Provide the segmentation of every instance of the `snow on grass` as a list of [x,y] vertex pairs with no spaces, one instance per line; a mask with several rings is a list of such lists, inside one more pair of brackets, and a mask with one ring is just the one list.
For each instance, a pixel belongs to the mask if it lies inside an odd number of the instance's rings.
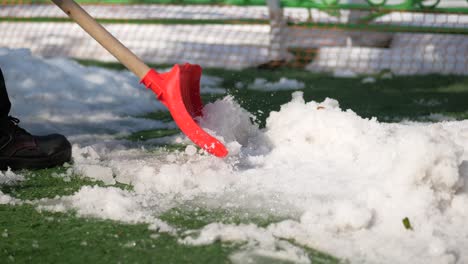
[[157,127],[163,128],[167,126],[158,121],[141,119],[130,117],[164,108],[154,97],[151,92],[138,84],[138,79],[126,71],[119,72],[95,67],[84,67],[75,62],[62,58],[45,60],[32,56],[28,50],[18,50],[0,49],[0,64],[5,77],[7,88],[13,105],[11,114],[19,117],[22,121],[22,125],[36,133],[44,133],[59,130],[68,135],[78,135],[88,132],[96,134],[124,132],[128,132]]
[[4,194],[4,193],[0,191],[0,205],[9,204],[19,204],[21,201],[18,199],[16,199],[7,194]]
[[203,74],[201,78],[201,93],[204,94],[226,94],[226,89],[222,88],[221,86],[223,79],[218,77],[206,76],[208,75]]
[[[291,101],[281,106],[279,111],[270,113],[264,130],[250,122],[251,114],[240,107],[230,96],[206,106],[200,124],[224,141],[230,150],[230,155],[223,160],[191,148],[184,151],[150,153],[121,141],[102,141],[98,136],[86,146],[75,144],[73,149],[74,169],[79,170],[80,166],[97,166],[97,170],[89,170],[89,177],[96,173],[109,176],[111,171],[116,181],[131,184],[134,190],[123,190],[112,187],[83,187],[73,195],[35,201],[40,209],[59,211],[75,211],[78,215],[96,217],[134,223],[148,223],[150,227],[179,236],[181,243],[195,245],[211,243],[217,240],[242,243],[240,250],[231,256],[231,260],[240,263],[264,257],[303,263],[309,263],[301,246],[311,247],[357,263],[468,263],[468,230],[466,226],[468,217],[468,120],[436,123],[382,123],[375,119],[362,118],[351,110],[341,109],[337,100],[327,99],[322,102],[305,102],[301,92],[295,92]],[[232,224],[213,222],[200,229],[188,230],[173,228],[157,217],[179,204],[190,204],[196,208],[213,209],[222,208],[275,216],[285,219],[265,226],[253,224]],[[36,112],[60,109],[60,118],[73,121],[73,126],[80,126],[82,119],[73,119],[74,112],[59,108],[64,105],[54,101],[49,104],[18,104],[22,97],[31,94],[31,90],[20,89],[15,94],[15,107],[31,120],[37,118]],[[68,76],[60,70],[79,66],[70,61],[62,60],[62,66],[29,74],[31,81],[51,82],[46,76],[60,76],[52,79],[60,82]],[[87,91],[89,68],[82,68],[75,77],[77,94],[98,93],[93,89]],[[21,60],[26,64],[36,63],[38,68],[47,68],[50,62],[31,57],[32,62]],[[123,109],[101,108],[99,113],[125,112],[135,108],[129,105]],[[9,83],[19,82],[24,75],[13,75],[11,70],[7,76]],[[107,89],[106,96],[119,98],[119,89]],[[113,75],[102,69],[95,70],[111,81]],[[88,104],[82,104],[82,116],[92,112]],[[36,88],[35,92],[47,94],[47,84]],[[132,101],[135,106],[145,105],[146,99],[141,94],[142,102]],[[96,129],[109,125],[96,122]]]
[[249,84],[245,84],[241,82],[236,83],[236,88],[242,88],[246,87],[249,89],[263,91],[267,91],[290,90],[300,90],[304,88],[306,85],[302,82],[296,80],[290,79],[283,77],[282,77],[276,82],[269,82],[268,80],[261,78],[256,78],[253,83]]
[[[9,169],[6,171],[0,171],[0,186],[11,185],[17,184],[17,183],[22,181],[25,179],[23,175],[13,172]],[[4,194],[1,190],[0,192],[0,205],[3,204],[18,204],[22,202],[18,199],[14,198],[7,194]]]
[[6,171],[0,171],[0,185],[12,185],[24,180],[24,176],[20,174],[17,174],[9,169]]
[[[300,93],[295,93],[292,102],[282,106],[280,111],[271,113],[264,131],[253,125],[249,126],[237,119],[248,119],[248,114],[242,115],[240,107],[227,98],[207,107],[209,114],[224,116],[226,123],[217,123],[220,119],[213,118],[213,131],[225,131],[223,126],[232,127],[231,121],[220,109],[240,109],[232,115],[238,129],[230,132],[224,139],[243,141],[242,147],[237,154],[223,160],[207,155],[190,155],[185,152],[173,153],[170,161],[135,150],[120,150],[118,154],[100,145],[102,156],[93,157],[107,163],[119,177],[128,177],[135,190],[126,194],[135,203],[133,215],[149,215],[163,211],[175,200],[179,202],[195,202],[198,206],[211,208],[228,207],[277,215],[286,215],[288,219],[263,228],[253,225],[227,225],[215,223],[183,236],[181,242],[197,245],[217,238],[223,241],[249,241],[240,254],[246,258],[256,258],[258,251],[279,254],[286,249],[275,244],[289,238],[300,244],[326,251],[354,262],[415,263],[437,263],[468,259],[464,249],[468,244],[464,227],[468,216],[466,206],[468,199],[466,181],[468,174],[468,157],[464,150],[468,145],[468,121],[427,124],[385,124],[373,119],[363,119],[350,110],[342,111],[336,101],[328,99],[323,102],[304,102]],[[288,259],[301,262],[303,252],[290,243],[288,253],[295,252]],[[116,190],[100,188],[93,194],[97,197],[105,197]],[[128,208],[125,204],[108,202],[108,206],[119,212]],[[76,202],[78,209],[94,206],[94,198],[88,203]],[[414,229],[408,231],[401,221],[408,217]],[[119,219],[120,212],[116,216],[103,213],[97,215],[104,218]],[[65,197],[58,200],[59,204],[64,203],[73,198]],[[269,236],[275,242],[265,243]]]
[[174,228],[163,221],[146,212],[151,208],[143,209],[144,205],[140,203],[138,199],[135,198],[136,194],[125,191],[115,187],[109,187],[105,188],[94,186],[84,186],[77,192],[71,196],[63,197],[59,200],[49,199],[42,199],[38,201],[38,209],[43,210],[47,210],[57,212],[63,212],[69,210],[74,210],[79,216],[90,217],[96,217],[120,221],[130,223],[149,223],[151,229],[169,233],[174,232]]
[[261,228],[253,224],[244,224],[236,225],[217,223],[211,223],[202,228],[199,235],[191,236],[190,231],[186,233],[186,237],[179,242],[189,245],[204,245],[211,244],[217,241],[230,242],[247,242],[243,249],[233,254],[230,258],[233,263],[257,263],[256,259],[267,258],[273,259],[277,261],[282,261],[296,263],[311,263],[306,252],[300,248],[286,241],[276,239],[273,233],[267,228]]
[[[139,84],[139,80],[128,71],[116,71],[94,67],[85,67],[69,59],[59,58],[45,60],[32,56],[30,51],[23,49],[13,50],[0,47],[0,65],[4,74],[9,95],[13,105],[11,114],[21,118],[21,125],[37,134],[59,131],[67,135],[82,138],[86,135],[99,136],[106,140],[105,135],[119,133],[124,134],[141,130],[174,127],[159,121],[134,117],[150,112],[166,109],[156,98],[150,90]],[[226,91],[219,87],[221,79],[207,76],[203,76],[201,92],[213,92],[222,93]]]

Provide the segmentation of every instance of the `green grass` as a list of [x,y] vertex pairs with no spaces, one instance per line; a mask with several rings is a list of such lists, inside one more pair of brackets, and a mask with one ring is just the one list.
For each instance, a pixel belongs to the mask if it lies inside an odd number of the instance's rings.
[[[167,234],[151,232],[145,224],[137,224],[133,225],[107,220],[102,220],[76,217],[73,213],[55,213],[36,210],[34,206],[27,204],[18,206],[0,205],[0,258],[7,263],[26,263],[34,261],[36,263],[81,263],[85,262],[100,263],[228,263],[228,256],[239,249],[243,245],[238,243],[225,243],[217,242],[204,246],[189,246],[178,243],[176,237]],[[27,180],[15,186],[2,186],[1,191],[17,198],[31,200],[72,194],[84,185],[100,184],[73,175],[70,181],[65,181],[60,178],[51,176],[55,173],[64,173],[64,168],[38,170],[33,173],[27,173]],[[267,216],[244,217],[240,212],[231,212],[221,208],[213,210],[194,210],[184,205],[164,213],[160,218],[174,226],[184,230],[200,228],[212,222],[219,222],[236,224],[253,222],[261,226],[265,226],[272,222],[281,220]],[[305,248],[310,257],[318,263],[338,263],[336,258],[315,250]],[[129,186],[120,185],[121,189]]]
[[71,214],[64,214],[44,212],[40,213],[30,205],[12,206],[0,205],[0,223],[2,235],[0,242],[0,257],[3,263],[135,263],[191,263],[195,260],[199,263],[225,263],[230,252],[236,249],[235,245],[222,244],[218,242],[208,246],[191,247],[182,245],[177,242],[177,238],[166,234],[160,234],[156,236],[143,224],[132,225],[115,222],[92,219],[85,219],[76,217]]
[[[61,213],[39,212],[31,205],[0,205],[0,258],[3,263],[142,263],[225,263],[230,262],[228,256],[240,248],[242,244],[223,243],[219,242],[205,246],[188,246],[179,244],[176,237],[164,234],[155,235],[144,224],[132,225],[111,221],[77,217],[72,213]],[[307,85],[303,90],[305,99],[321,101],[328,97],[337,99],[343,109],[351,109],[363,117],[376,117],[380,120],[399,121],[404,119],[415,120],[426,120],[429,114],[442,114],[458,119],[468,119],[468,77],[431,75],[425,76],[395,77],[391,79],[383,79],[376,76],[376,83],[362,84],[361,78],[335,78],[325,75],[313,74],[303,70],[280,69],[274,71],[253,69],[238,71],[215,69],[205,69],[203,73],[223,78],[222,86],[247,110],[257,115],[259,123],[264,126],[268,112],[279,110],[280,105],[291,100],[291,91],[262,92],[245,89],[236,89],[236,83],[240,81],[246,84],[252,83],[255,78],[264,78],[271,81],[276,81],[281,77],[300,80]],[[54,175],[66,172],[67,168],[57,168],[30,172],[26,172],[27,180],[14,186],[0,186],[1,191],[20,199],[29,200],[73,194],[84,185],[103,185],[99,182],[95,182],[72,175],[68,182]],[[260,226],[266,226],[271,223],[282,220],[268,215],[251,215],[247,218],[240,212],[231,211],[221,208],[210,210],[194,210],[189,206],[182,205],[163,214],[160,218],[183,230],[199,228],[211,222],[235,223],[254,223]],[[127,139],[143,142],[148,139],[167,136],[179,133],[177,129],[139,131],[131,135]],[[336,258],[309,248],[304,248],[314,263],[339,263]],[[154,112],[143,116],[169,123],[172,119],[168,112]],[[185,145],[162,145],[163,151],[182,150]],[[216,100],[221,95],[203,95],[204,103]],[[98,65],[122,70],[122,65],[100,63]],[[279,263],[272,260],[263,259],[258,262]],[[96,65],[96,62],[82,61],[83,64]],[[131,186],[120,184],[120,188],[131,189]]]

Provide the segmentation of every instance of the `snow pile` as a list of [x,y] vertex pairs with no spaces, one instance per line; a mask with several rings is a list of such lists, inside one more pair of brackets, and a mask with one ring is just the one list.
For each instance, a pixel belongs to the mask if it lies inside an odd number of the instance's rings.
[[[249,115],[228,97],[206,107],[208,119],[205,124],[231,142],[243,141],[238,152],[223,160],[207,155],[195,155],[183,152],[157,156],[146,155],[141,151],[96,144],[96,148],[90,147],[96,154],[86,155],[96,162],[106,163],[116,173],[116,179],[123,177],[134,186],[134,193],[108,188],[94,187],[91,194],[89,187],[85,187],[74,195],[56,200],[57,207],[73,203],[72,208],[81,214],[126,221],[129,214],[140,221],[153,223],[146,218],[156,216],[179,203],[191,204],[196,207],[236,209],[254,214],[279,216],[287,219],[262,228],[251,223],[239,225],[212,223],[199,230],[188,230],[182,234],[181,243],[197,245],[211,243],[215,240],[245,242],[240,251],[230,258],[240,263],[269,257],[307,263],[302,249],[284,240],[293,240],[297,244],[312,247],[358,263],[463,263],[467,261],[468,233],[464,227],[468,218],[468,155],[465,150],[468,146],[468,121],[427,124],[385,124],[373,119],[363,119],[350,110],[343,111],[335,100],[327,99],[323,102],[304,102],[301,92],[295,92],[291,102],[282,106],[280,111],[271,113],[265,130],[260,130],[254,125],[248,125]],[[96,200],[100,200],[97,206],[109,206],[111,211],[96,210]],[[406,229],[402,221],[409,218],[412,229]],[[221,109],[235,113],[227,116]],[[224,129],[229,126],[238,128],[230,131]],[[226,119],[224,123],[219,121],[222,116]]]
[[[123,190],[112,187],[84,187],[73,195],[35,202],[40,209],[58,211],[75,211],[78,215],[104,218],[133,223],[148,223],[151,229],[163,231],[179,236],[180,243],[195,245],[208,244],[217,240],[243,243],[238,251],[230,257],[236,263],[256,262],[270,258],[308,264],[307,255],[299,245],[315,248],[349,260],[353,263],[464,263],[468,262],[468,167],[468,120],[430,124],[416,123],[389,124],[362,118],[352,111],[341,109],[337,101],[330,99],[320,102],[305,102],[301,92],[295,92],[291,101],[281,107],[280,111],[270,113],[265,129],[260,129],[249,121],[253,117],[229,97],[206,106],[201,125],[223,139],[231,151],[229,157],[221,159],[199,152],[193,147],[187,147],[185,151],[152,153],[121,141],[102,141],[100,137],[86,146],[75,144],[73,149],[74,169],[92,177],[131,184],[134,190]],[[282,220],[263,227],[250,223],[238,225],[214,222],[200,229],[192,230],[177,229],[158,219],[161,214],[182,204],[195,209],[224,209],[243,214],[267,216]],[[42,108],[47,112],[55,106],[24,106],[33,117]],[[30,75],[32,82],[54,72],[39,73]],[[64,109],[60,117],[66,120],[71,113]],[[76,64],[62,60],[64,69]],[[83,69],[83,87],[87,82],[85,73],[90,69]],[[115,89],[107,91],[111,97],[118,93]],[[10,82],[20,81],[9,74]],[[407,217],[411,228],[402,223]],[[49,63],[37,61],[43,67]],[[83,103],[83,114],[88,111]]]
[[256,118],[238,105],[231,96],[226,96],[224,99],[220,100],[215,104],[207,104],[203,110],[203,117],[199,122],[200,126],[214,135],[227,145],[230,155],[238,154],[241,146],[246,146],[253,142],[263,142],[257,126],[252,124],[250,120]]

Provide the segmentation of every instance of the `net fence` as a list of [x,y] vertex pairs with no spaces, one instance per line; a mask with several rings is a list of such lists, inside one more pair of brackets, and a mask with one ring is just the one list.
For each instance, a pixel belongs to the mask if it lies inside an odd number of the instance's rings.
[[[468,0],[374,0],[370,1],[350,0],[346,2],[337,0],[308,1],[216,1],[202,0],[180,1],[140,0],[126,1],[122,0],[110,1],[87,0],[81,2],[86,10],[101,23],[125,45],[145,61],[152,64],[196,63],[202,66],[235,69],[253,67],[267,68],[284,67],[304,68],[313,72],[347,72],[355,74],[374,74],[388,71],[400,75],[425,74],[430,73],[468,75]],[[104,61],[116,61],[111,55],[92,39],[77,25],[68,19],[62,11],[47,1],[39,0],[22,1],[0,0],[0,47],[30,49],[33,54],[45,57],[68,57]]]

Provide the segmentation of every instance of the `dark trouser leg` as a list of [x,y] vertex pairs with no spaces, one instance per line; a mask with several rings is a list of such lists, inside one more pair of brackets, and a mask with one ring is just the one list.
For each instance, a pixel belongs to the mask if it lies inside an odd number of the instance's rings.
[[0,118],[8,116],[11,106],[6,89],[6,87],[4,79],[3,74],[0,67]]

